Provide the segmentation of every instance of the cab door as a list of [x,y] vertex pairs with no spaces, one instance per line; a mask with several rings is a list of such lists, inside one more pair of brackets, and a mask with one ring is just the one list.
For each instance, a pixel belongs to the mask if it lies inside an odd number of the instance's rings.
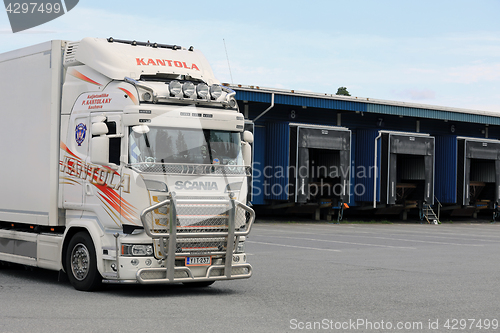
[[75,116],[70,118],[70,124],[67,136],[66,141],[61,144],[62,151],[60,168],[63,193],[62,202],[64,208],[71,209],[83,209],[85,199],[84,192],[84,186],[85,182],[88,177],[88,172],[87,161],[89,150],[89,129],[90,125],[88,116]]
[[[121,114],[117,113],[110,113],[106,112],[104,122],[107,126],[108,130],[107,136],[109,137],[109,156],[108,165],[101,165],[92,163],[90,153],[87,159],[87,163],[89,166],[89,177],[86,178],[84,184],[84,210],[95,213],[103,224],[108,224],[106,221],[110,221],[108,227],[117,227],[121,226],[121,195],[119,186],[121,182],[122,167],[120,163],[122,141],[122,127]],[[93,122],[102,121],[102,116],[92,118]],[[91,139],[89,151],[92,151],[92,145],[95,144]],[[90,130],[90,134],[93,138],[95,136]]]

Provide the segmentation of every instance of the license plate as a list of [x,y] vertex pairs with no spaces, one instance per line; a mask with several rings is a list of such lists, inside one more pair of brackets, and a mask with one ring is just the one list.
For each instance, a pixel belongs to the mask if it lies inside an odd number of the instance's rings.
[[207,257],[186,257],[186,261],[185,262],[186,266],[207,266],[211,265],[211,257],[209,256]]

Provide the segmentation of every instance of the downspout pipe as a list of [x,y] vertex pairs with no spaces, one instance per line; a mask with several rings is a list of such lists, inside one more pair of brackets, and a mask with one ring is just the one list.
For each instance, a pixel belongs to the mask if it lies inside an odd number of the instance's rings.
[[374,184],[373,203],[373,207],[375,210],[376,206],[376,202],[377,186],[378,166],[377,167],[378,155],[378,147],[377,142],[381,137],[382,133],[380,131],[378,135],[375,139],[375,140],[374,153],[375,151],[374,158]]
[[269,111],[274,107],[275,94],[273,92],[271,95],[271,105],[264,111],[254,119],[252,120],[255,122]]

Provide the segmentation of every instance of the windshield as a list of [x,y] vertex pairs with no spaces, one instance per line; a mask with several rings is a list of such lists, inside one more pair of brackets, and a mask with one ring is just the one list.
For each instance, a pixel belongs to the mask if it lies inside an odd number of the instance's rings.
[[241,151],[241,140],[239,132],[233,132],[217,130],[187,129],[157,127],[149,126],[149,133],[136,133],[130,127],[129,134],[129,163],[133,164],[138,163],[189,164],[237,165],[243,165],[243,161]]

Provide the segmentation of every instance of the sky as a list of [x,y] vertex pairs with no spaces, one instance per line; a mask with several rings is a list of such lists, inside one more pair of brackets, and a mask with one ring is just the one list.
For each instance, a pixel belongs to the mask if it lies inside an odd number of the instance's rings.
[[153,0],[130,1],[126,0],[80,0],[76,7],[61,17],[32,29],[13,34],[5,11],[0,10],[0,53],[54,39],[77,41],[85,37],[106,37],[180,45],[186,47],[193,46],[203,52],[211,64],[216,76],[221,82],[320,93],[335,94],[338,87],[345,86],[352,96],[489,111],[500,112],[500,0],[413,0],[330,0],[326,1],[316,0],[189,1]]

